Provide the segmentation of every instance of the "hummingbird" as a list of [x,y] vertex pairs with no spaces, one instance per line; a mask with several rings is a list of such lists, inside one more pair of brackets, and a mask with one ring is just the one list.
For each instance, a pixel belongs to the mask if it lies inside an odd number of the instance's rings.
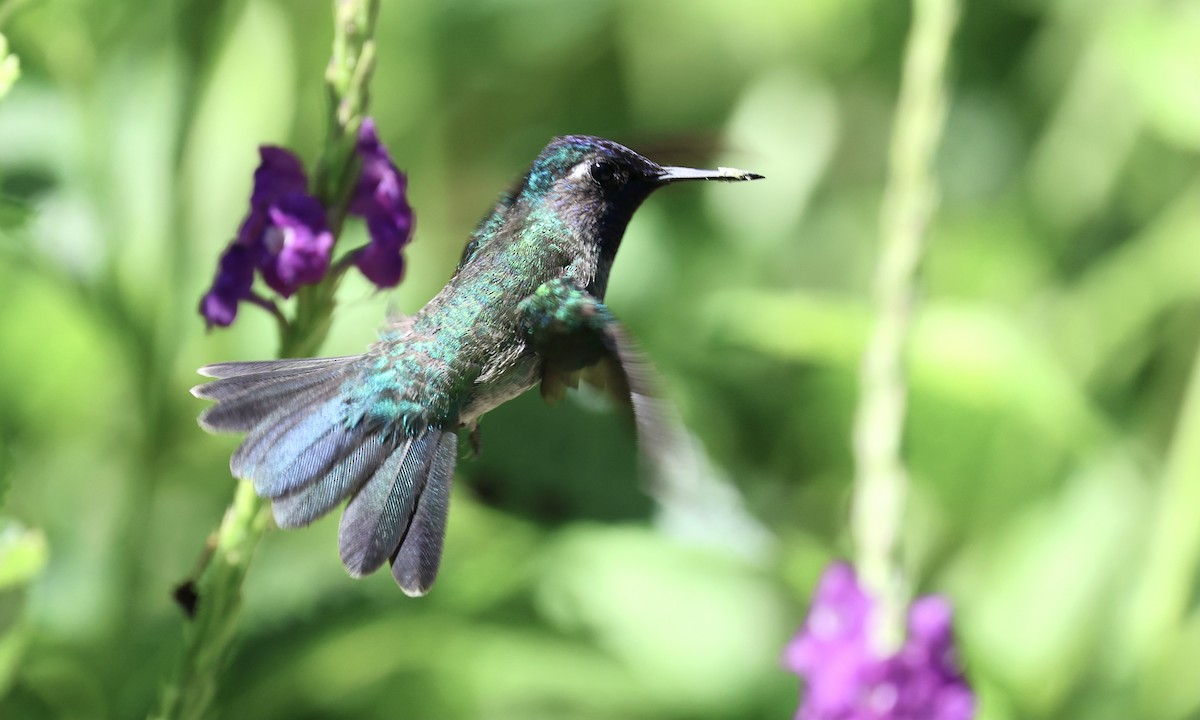
[[306,526],[345,502],[338,537],[340,558],[349,575],[362,578],[389,563],[396,583],[410,597],[427,594],[438,573],[447,521],[451,480],[457,457],[459,428],[469,429],[474,445],[482,415],[539,384],[543,397],[554,401],[583,379],[606,389],[632,415],[643,452],[661,436],[650,367],[604,302],[610,271],[624,233],[636,209],[657,188],[683,181],[745,181],[762,176],[730,168],[711,170],[662,166],[611,140],[574,134],[555,138],[543,149],[520,180],[477,225],[449,282],[415,314],[393,321],[361,356],[216,363],[197,371],[214,380],[191,389],[196,397],[217,401],[200,415],[199,424],[208,431],[247,434],[229,462],[233,476],[251,481],[258,496],[271,500],[275,522],[284,529]]

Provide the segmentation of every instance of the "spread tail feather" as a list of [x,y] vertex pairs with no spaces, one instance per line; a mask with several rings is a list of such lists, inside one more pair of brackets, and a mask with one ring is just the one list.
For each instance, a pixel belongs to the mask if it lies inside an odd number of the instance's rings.
[[246,438],[230,460],[232,475],[252,481],[258,495],[270,499],[278,526],[287,528],[307,525],[350,498],[340,524],[339,548],[343,564],[357,578],[375,571],[390,559],[395,580],[408,595],[425,595],[436,577],[444,537],[450,484],[456,457],[457,434],[432,427],[412,437],[396,436],[389,430],[347,422],[343,385],[358,372],[357,357],[348,357],[213,364],[200,369],[200,373],[216,380],[192,389],[194,396],[217,401],[199,419],[201,425],[212,432],[246,432]]
[[194,387],[190,391],[198,398],[214,400],[218,403],[201,413],[199,423],[210,432],[249,432],[270,416],[296,400],[310,401],[321,389],[331,385],[336,389],[357,357],[342,357],[313,359],[218,363],[200,368],[198,373],[217,380]]
[[339,530],[339,547],[343,563],[352,576],[361,576],[373,572],[390,559],[394,578],[407,595],[424,595],[432,585],[438,570],[444,536],[451,478],[456,458],[457,437],[455,433],[431,428],[403,442],[362,486],[346,506]]
[[410,596],[424,595],[429,591],[439,570],[448,512],[451,481],[457,456],[457,435],[452,432],[442,434],[414,515],[407,532],[391,559],[393,576],[398,585]]

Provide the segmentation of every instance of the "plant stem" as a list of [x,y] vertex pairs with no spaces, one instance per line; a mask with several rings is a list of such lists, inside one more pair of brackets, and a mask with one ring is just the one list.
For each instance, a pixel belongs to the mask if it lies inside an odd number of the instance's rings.
[[853,432],[856,474],[852,511],[852,531],[857,553],[856,562],[861,580],[878,604],[871,635],[878,652],[891,653],[902,643],[907,590],[901,566],[900,539],[906,501],[908,478],[901,454],[907,390],[903,356],[912,324],[914,300],[928,221],[936,204],[937,192],[933,166],[945,112],[944,72],[957,12],[955,0],[915,0],[913,20],[907,43],[897,111],[890,148],[889,174],[882,204],[880,257],[874,281],[875,320],[860,370],[861,393]]
[[358,166],[354,151],[357,135],[365,114],[369,99],[369,81],[374,69],[375,49],[373,34],[380,0],[335,0],[335,32],[331,57],[326,69],[325,78],[329,102],[329,115],[327,119],[327,136],[323,154],[316,166],[315,195],[329,211],[329,224],[336,237],[340,232],[350,195],[354,189]]
[[[195,613],[185,630],[184,650],[178,674],[163,693],[161,709],[152,717],[175,720],[209,717],[220,673],[227,661],[243,600],[242,585],[255,548],[271,522],[269,506],[255,495],[252,483],[240,481],[218,531],[211,538],[197,579],[186,586]],[[367,87],[374,64],[373,34],[380,0],[334,0],[335,26],[332,56],[325,76],[330,99],[329,128],[314,180],[316,194],[327,209],[332,233],[339,236],[358,171],[354,147],[367,106]],[[316,353],[326,337],[331,323],[336,288],[342,274],[334,271],[320,283],[303,288],[298,294],[295,317],[281,324],[280,357],[307,357]]]
[[[334,0],[335,30],[331,57],[324,74],[329,102],[326,143],[316,166],[314,181],[315,195],[327,209],[329,226],[335,237],[339,236],[346,216],[346,210],[355,187],[360,162],[354,152],[359,129],[365,116],[369,98],[369,81],[374,70],[375,46],[373,36],[380,0]],[[322,283],[302,288],[298,294],[295,318],[281,338],[281,357],[310,356],[315,354],[327,335],[335,303],[334,295],[343,273],[331,271]]]

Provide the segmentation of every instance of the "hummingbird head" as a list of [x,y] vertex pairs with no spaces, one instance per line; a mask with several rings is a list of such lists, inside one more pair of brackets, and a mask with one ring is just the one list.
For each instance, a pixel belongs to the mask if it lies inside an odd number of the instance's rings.
[[705,170],[660,165],[615,142],[597,137],[573,135],[555,138],[540,152],[522,183],[516,198],[548,209],[585,241],[597,244],[610,261],[633,213],[654,190],[675,182],[691,180],[737,181],[759,179],[760,175],[728,168]]

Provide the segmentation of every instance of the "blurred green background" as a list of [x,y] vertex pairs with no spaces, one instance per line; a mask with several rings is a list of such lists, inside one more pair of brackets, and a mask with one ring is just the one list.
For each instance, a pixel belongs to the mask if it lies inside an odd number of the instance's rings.
[[[484,419],[482,459],[460,463],[442,575],[429,598],[408,600],[386,575],[351,581],[336,558],[336,519],[265,538],[250,574],[237,654],[217,694],[224,718],[783,718],[794,712],[798,683],[777,662],[826,560],[848,552],[849,444],[889,134],[909,10],[896,0],[476,0],[383,3],[372,113],[409,183],[419,225],[403,286],[381,295],[357,278],[344,284],[328,354],[360,352],[388,312],[414,311],[446,280],[476,219],[554,134],[605,134],[666,162],[742,166],[769,177],[755,185],[671,188],[650,199],[631,226],[615,268],[608,301],[659,366],[687,424],[710,456],[699,489],[656,506],[640,492],[631,432],[586,394],[547,409],[532,393]],[[906,448],[915,479],[905,543],[916,592],[948,592],[957,606],[963,659],[981,698],[980,718],[1200,718],[1200,384],[1190,380],[1200,334],[1200,2],[977,0],[965,5],[953,49],[950,110],[939,165],[943,187],[912,350],[912,407]],[[182,618],[169,593],[191,570],[234,489],[226,464],[237,438],[207,436],[195,425],[194,368],[211,361],[272,357],[275,331],[267,315],[247,307],[231,329],[207,334],[194,308],[245,209],[259,142],[287,143],[311,163],[324,137],[323,71],[333,30],[328,0],[31,0],[5,2],[0,21],[23,74],[0,104],[0,489],[0,718],[136,718],[152,709],[180,651]],[[365,240],[358,225],[342,241]]]

